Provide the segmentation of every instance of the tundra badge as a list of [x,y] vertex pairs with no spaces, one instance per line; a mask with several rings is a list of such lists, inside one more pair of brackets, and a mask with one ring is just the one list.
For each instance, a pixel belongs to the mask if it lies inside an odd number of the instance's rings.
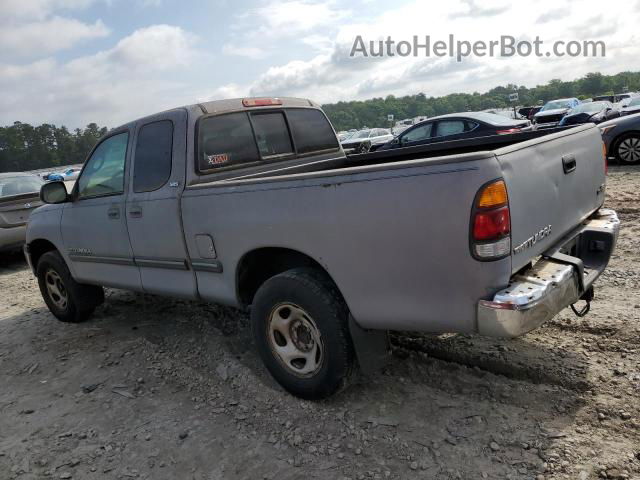
[[518,254],[532,247],[539,241],[551,235],[552,225],[548,225],[537,232],[519,245],[513,248],[514,254]]

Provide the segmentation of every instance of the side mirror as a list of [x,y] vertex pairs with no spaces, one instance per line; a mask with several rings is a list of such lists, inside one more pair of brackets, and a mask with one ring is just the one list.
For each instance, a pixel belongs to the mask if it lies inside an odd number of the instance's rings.
[[49,204],[58,204],[67,202],[69,197],[64,182],[57,181],[42,185],[40,192],[40,198],[44,203]]
[[392,139],[391,143],[392,145],[396,145],[400,144],[400,138],[398,137],[394,137],[396,138]]

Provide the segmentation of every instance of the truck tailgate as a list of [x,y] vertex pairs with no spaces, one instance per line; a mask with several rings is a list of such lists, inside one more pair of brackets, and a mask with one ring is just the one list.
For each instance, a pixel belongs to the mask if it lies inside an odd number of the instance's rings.
[[508,192],[511,218],[512,252],[512,271],[516,272],[536,257],[551,247],[604,203],[605,167],[601,135],[598,128],[593,125],[585,125],[500,149],[495,151],[502,169]]

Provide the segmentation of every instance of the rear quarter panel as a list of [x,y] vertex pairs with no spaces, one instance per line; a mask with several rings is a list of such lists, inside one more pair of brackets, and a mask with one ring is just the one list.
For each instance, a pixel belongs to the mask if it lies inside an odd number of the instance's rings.
[[501,175],[495,156],[484,153],[441,159],[418,160],[381,165],[228,184],[223,182],[187,188],[183,194],[182,207],[186,240],[192,260],[199,258],[194,238],[196,234],[210,234],[214,239],[217,252],[224,269],[222,273],[198,273],[198,288],[203,299],[236,305],[236,265],[246,253],[261,247],[284,247],[307,254],[322,265],[337,284],[357,322],[367,328],[418,330],[436,332],[471,332],[476,330],[476,301],[490,295],[508,282],[512,265],[509,258],[493,262],[478,262],[471,257],[469,247],[469,226],[472,202],[477,191],[483,184]]

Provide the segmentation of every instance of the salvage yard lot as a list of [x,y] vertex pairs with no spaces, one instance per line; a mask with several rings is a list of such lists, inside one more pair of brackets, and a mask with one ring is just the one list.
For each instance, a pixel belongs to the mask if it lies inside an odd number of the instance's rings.
[[394,356],[381,375],[371,378],[359,377],[349,389],[324,402],[301,401],[285,393],[266,373],[250,344],[247,315],[234,309],[107,289],[107,301],[87,324],[69,325],[58,323],[45,307],[34,279],[19,255],[0,258],[0,479],[64,478],[85,479],[245,479],[423,478],[428,479],[640,478],[640,168],[611,167],[606,205],[617,210],[623,224],[617,250],[604,276],[596,283],[596,299],[588,316],[579,320],[567,309],[543,327],[517,340],[505,341],[462,335],[393,334]]

